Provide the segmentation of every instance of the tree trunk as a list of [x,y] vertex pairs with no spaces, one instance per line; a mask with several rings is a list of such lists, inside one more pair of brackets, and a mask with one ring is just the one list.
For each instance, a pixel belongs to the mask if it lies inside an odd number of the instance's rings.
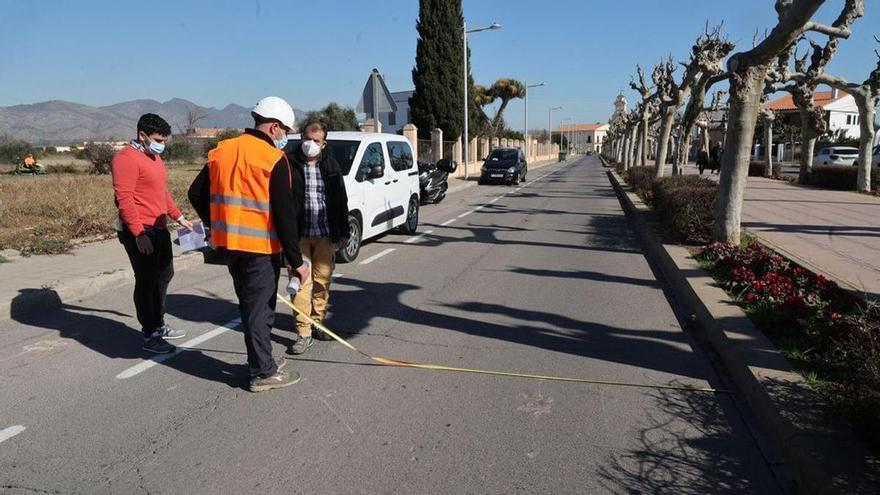
[[680,149],[680,138],[677,133],[673,132],[671,139],[669,156],[670,154],[670,160],[672,163],[672,176],[681,175],[681,170],[679,165],[678,156]]
[[679,173],[682,173],[684,167],[688,163],[690,147],[690,141],[691,137],[690,134],[682,134],[684,135],[680,138],[680,142],[678,156],[678,165]]
[[647,110],[643,113],[641,127],[642,125],[642,133],[640,137],[639,146],[639,154],[640,166],[646,166],[648,162],[647,156],[648,150],[648,137],[649,119]]
[[661,122],[660,134],[657,143],[657,149],[655,161],[655,177],[659,178],[664,176],[666,160],[669,149],[669,144],[675,113],[675,109],[671,107],[665,110]]
[[773,118],[765,118],[764,131],[765,164],[764,177],[773,177],[773,158],[772,154],[773,148]]
[[631,130],[628,131],[627,138],[626,150],[625,151],[626,157],[625,161],[627,169],[629,169],[635,166],[634,159],[635,137],[637,130],[637,126],[633,126]]
[[799,175],[798,182],[806,185],[812,172],[812,164],[813,154],[817,138],[816,134],[810,124],[808,112],[804,110],[800,110],[801,124],[801,154],[799,162]]
[[710,144],[710,140],[708,124],[706,126],[702,128],[702,135],[703,149],[708,153],[711,147]]
[[862,96],[853,93],[854,98],[858,106],[860,118],[860,136],[857,187],[858,192],[870,192],[872,188],[877,186],[871,183],[872,151],[875,133],[874,121],[876,109]]
[[715,207],[714,240],[721,242],[739,244],[741,233],[741,216],[744,191],[747,178],[755,127],[757,120],[767,66],[755,66],[746,68],[731,78],[727,136],[724,143],[719,182]]
[[639,124],[638,132],[636,136],[637,141],[634,147],[636,155],[635,160],[636,158],[635,166],[644,166],[643,158],[643,153],[644,149],[643,146],[644,138],[646,135],[646,128],[641,124]]

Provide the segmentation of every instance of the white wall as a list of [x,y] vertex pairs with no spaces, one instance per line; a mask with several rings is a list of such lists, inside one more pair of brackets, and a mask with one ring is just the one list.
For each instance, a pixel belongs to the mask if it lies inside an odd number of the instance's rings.
[[[855,123],[858,118],[858,112],[853,113],[837,111],[829,111],[829,127],[830,131],[834,132],[840,129],[845,129],[846,131],[847,137],[858,139],[860,135],[860,129],[859,124]],[[851,123],[847,125],[847,119],[848,115]]]

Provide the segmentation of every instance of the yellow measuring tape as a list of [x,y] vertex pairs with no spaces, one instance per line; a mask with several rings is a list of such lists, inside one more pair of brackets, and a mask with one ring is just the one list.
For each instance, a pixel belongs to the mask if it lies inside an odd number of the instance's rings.
[[580,378],[498,371],[455,367],[425,363],[416,363],[371,355],[360,350],[328,328],[301,311],[292,304],[289,300],[280,294],[275,295],[296,313],[303,317],[313,325],[326,333],[339,343],[351,350],[373,361],[383,365],[413,368],[428,370],[457,372],[532,379],[552,381],[570,382],[627,387],[673,390],[691,392],[701,392],[731,394],[730,390],[701,387],[666,385],[646,384],[626,382],[610,381]]

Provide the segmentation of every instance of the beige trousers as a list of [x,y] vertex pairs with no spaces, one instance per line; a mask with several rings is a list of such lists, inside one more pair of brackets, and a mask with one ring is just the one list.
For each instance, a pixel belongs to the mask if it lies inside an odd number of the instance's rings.
[[[304,238],[299,241],[303,259],[310,263],[311,271],[292,301],[295,307],[315,320],[322,323],[326,314],[329,297],[333,271],[335,267],[335,247],[329,238]],[[302,316],[297,313],[296,318],[297,333],[301,336],[311,336],[312,332],[311,324]]]

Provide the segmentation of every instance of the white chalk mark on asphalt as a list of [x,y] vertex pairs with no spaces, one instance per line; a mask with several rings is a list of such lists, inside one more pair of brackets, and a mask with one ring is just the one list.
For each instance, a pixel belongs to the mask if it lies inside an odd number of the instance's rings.
[[349,431],[353,435],[354,431],[350,425],[334,410],[327,400],[323,397],[319,397],[319,400],[323,402],[325,405],[331,412]]
[[371,263],[384,256],[394,251],[396,248],[389,248],[368,258],[359,263],[361,265],[365,265]]
[[15,436],[24,431],[26,427],[22,425],[16,425],[0,430],[0,443],[1,443]]
[[434,232],[432,231],[434,230],[428,230],[416,236],[414,236],[404,241],[405,244],[409,244],[417,242],[428,235]]
[[450,219],[440,224],[440,226],[446,226],[454,222],[457,219]]
[[166,354],[158,354],[149,359],[131,367],[123,371],[116,376],[117,379],[127,379],[137,375],[161,363],[182,352],[193,348],[198,345],[235,328],[241,323],[241,319],[237,318],[221,326],[216,328],[199,336],[182,343],[174,352]]

